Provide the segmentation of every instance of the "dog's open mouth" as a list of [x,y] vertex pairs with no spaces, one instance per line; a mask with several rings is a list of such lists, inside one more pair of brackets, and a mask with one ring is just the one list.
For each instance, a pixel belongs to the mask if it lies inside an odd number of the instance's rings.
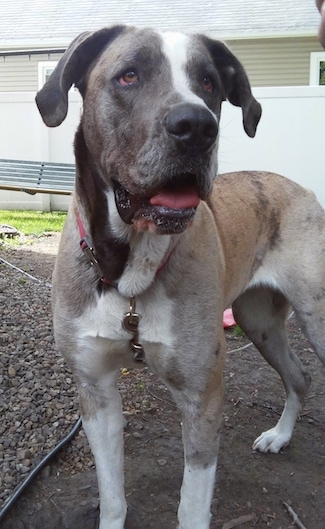
[[142,231],[149,229],[160,234],[174,234],[181,233],[187,228],[195,213],[196,209],[200,202],[200,199],[197,187],[195,183],[195,177],[185,174],[170,182],[162,188],[157,190],[152,196],[146,197],[131,194],[116,181],[114,183],[114,188],[116,205],[120,216],[125,223],[132,224],[138,229]]

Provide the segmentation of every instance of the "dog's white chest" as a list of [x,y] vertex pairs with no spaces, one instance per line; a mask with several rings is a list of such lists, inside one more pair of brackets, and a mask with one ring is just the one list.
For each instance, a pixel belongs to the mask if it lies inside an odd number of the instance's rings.
[[[123,320],[130,309],[130,302],[129,298],[124,297],[114,290],[111,291],[101,296],[97,297],[95,302],[88,306],[78,321],[79,332],[78,334],[80,339],[91,337],[105,339],[115,344],[118,349],[128,344],[133,337],[132,332],[126,330],[123,324]],[[151,292],[141,296],[135,297],[135,312],[139,314],[138,337],[140,343],[159,343],[168,346],[172,346],[172,323],[173,303],[167,296],[162,286],[156,286]]]

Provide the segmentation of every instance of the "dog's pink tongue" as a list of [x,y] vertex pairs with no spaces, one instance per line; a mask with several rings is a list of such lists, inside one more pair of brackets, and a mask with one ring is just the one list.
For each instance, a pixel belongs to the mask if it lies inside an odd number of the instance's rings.
[[170,190],[166,188],[159,190],[157,194],[150,198],[150,204],[158,206],[164,206],[171,209],[182,209],[194,207],[198,207],[200,200],[196,188],[193,186],[188,186],[187,188],[183,188],[179,190]]

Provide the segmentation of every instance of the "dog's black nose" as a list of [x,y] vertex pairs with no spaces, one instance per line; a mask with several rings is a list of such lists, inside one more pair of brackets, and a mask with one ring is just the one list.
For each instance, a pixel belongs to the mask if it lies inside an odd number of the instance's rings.
[[197,150],[201,152],[207,151],[214,143],[216,139],[218,131],[218,127],[217,120],[209,110],[201,106],[187,103],[177,106],[168,113],[165,118],[165,127],[168,133],[174,140],[179,148],[184,151],[191,149]]

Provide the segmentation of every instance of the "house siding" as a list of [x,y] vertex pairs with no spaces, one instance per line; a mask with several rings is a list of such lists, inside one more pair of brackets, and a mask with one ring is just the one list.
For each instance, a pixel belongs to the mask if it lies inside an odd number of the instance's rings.
[[[287,86],[303,86],[309,84],[310,64],[310,52],[323,51],[316,37],[301,38],[252,39],[232,40],[226,42],[245,66],[252,86],[256,87]],[[57,61],[62,54],[48,54],[12,56],[2,57],[0,52],[0,92],[33,92],[38,90],[38,61]]]
[[20,55],[1,57],[1,50],[0,53],[0,92],[35,92],[38,88],[38,63],[41,61],[45,62],[50,61],[57,61],[62,54],[48,54],[26,55]]
[[309,85],[310,63],[310,53],[314,51],[321,51],[322,49],[316,37],[312,38],[289,38],[227,41],[230,48],[244,65],[249,77],[252,86],[256,87],[287,86],[302,86]]

